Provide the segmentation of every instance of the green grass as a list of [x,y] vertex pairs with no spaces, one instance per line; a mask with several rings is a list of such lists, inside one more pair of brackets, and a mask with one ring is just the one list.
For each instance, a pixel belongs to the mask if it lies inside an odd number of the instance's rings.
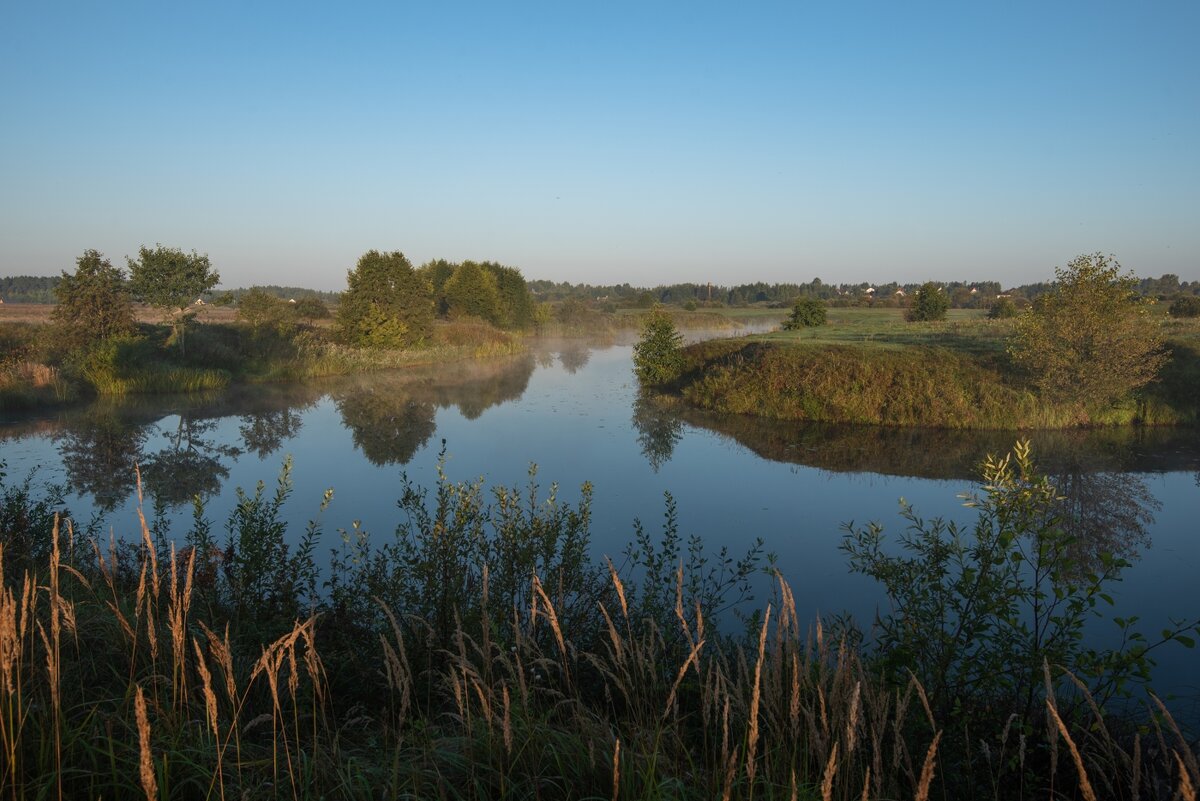
[[1032,429],[1137,423],[1163,425],[1195,424],[1200,418],[1200,324],[1161,318],[1173,357],[1158,381],[1124,404],[1099,409],[1068,402],[1051,402],[1038,394],[1028,378],[1013,368],[1004,349],[1014,326],[1011,320],[991,321],[977,310],[952,310],[948,320],[936,323],[905,323],[901,309],[831,309],[827,326],[754,335],[733,340],[700,343],[685,349],[686,371],[671,389],[696,408],[724,413],[751,414],[773,419],[839,423],[972,429]]

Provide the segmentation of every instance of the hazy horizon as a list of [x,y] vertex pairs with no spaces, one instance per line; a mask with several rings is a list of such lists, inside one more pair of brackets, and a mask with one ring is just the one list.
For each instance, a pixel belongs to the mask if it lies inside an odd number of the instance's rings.
[[82,250],[95,247],[117,264],[155,242],[209,254],[226,287],[277,284],[339,291],[359,255],[368,249],[401,250],[417,265],[433,258],[491,260],[518,267],[528,279],[648,286],[689,281],[700,283],[996,280],[1008,286],[1041,281],[1080,253],[1108,252],[1139,276],[1200,280],[1200,228],[1195,222],[1200,182],[1200,53],[1191,41],[1200,19],[1196,3],[1012,3],[993,8],[957,3],[865,3],[806,6],[494,4],[366,5],[334,9],[294,4],[115,5],[27,4],[7,9],[0,53],[3,123],[0,136],[0,275],[53,275],[72,268]]

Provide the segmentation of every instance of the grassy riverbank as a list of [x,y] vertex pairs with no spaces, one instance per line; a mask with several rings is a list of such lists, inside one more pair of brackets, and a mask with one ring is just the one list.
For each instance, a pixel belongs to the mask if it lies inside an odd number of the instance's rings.
[[1004,347],[1013,323],[983,319],[977,312],[959,310],[945,323],[905,323],[899,310],[831,310],[828,326],[696,344],[684,349],[684,373],[670,388],[694,407],[723,413],[753,414],[773,419],[841,423],[984,429],[1056,428],[1137,423],[1152,425],[1196,424],[1200,417],[1200,327],[1189,321],[1161,320],[1171,356],[1158,381],[1124,404],[1103,408],[1047,399],[1011,364]]
[[183,346],[171,340],[168,327],[143,322],[135,335],[108,340],[83,352],[64,352],[49,338],[48,313],[38,319],[0,324],[0,351],[6,354],[0,365],[0,411],[71,403],[90,396],[117,397],[138,394],[190,393],[222,389],[233,383],[277,382],[511,355],[525,350],[522,336],[499,330],[481,321],[463,320],[436,324],[426,347],[402,350],[357,348],[339,344],[328,326],[299,325],[284,331],[268,328],[256,330],[240,323],[212,321],[191,326]]
[[[169,328],[155,323],[153,311],[139,307],[139,329],[136,335],[106,342],[86,353],[67,353],[56,349],[49,325],[53,305],[5,304],[0,313],[0,411],[69,404],[90,396],[120,397],[125,395],[202,392],[225,388],[232,383],[277,382],[510,356],[525,351],[530,338],[554,339],[563,337],[614,338],[633,334],[639,329],[645,310],[596,311],[578,303],[529,332],[505,332],[477,318],[436,322],[424,347],[405,349],[374,349],[351,347],[339,342],[327,320],[281,330],[268,326],[256,328],[237,322],[233,309],[205,306],[187,334],[184,348],[169,339]],[[735,330],[744,320],[760,318],[760,310],[676,311],[672,318],[682,330]]]
[[585,799],[1034,798],[1048,795],[1160,798],[1200,782],[1195,750],[1164,707],[1149,699],[1146,717],[1107,715],[1087,688],[1102,677],[1066,674],[1058,664],[1010,664],[1004,672],[1031,694],[1012,707],[1004,681],[953,687],[912,663],[913,674],[870,651],[851,626],[808,621],[782,578],[739,635],[719,632],[714,620],[758,564],[756,555],[709,555],[680,540],[670,510],[661,538],[635,529],[630,575],[587,563],[590,488],[576,506],[538,492],[442,481],[430,496],[405,486],[400,527],[392,537],[355,530],[320,570],[315,561],[322,525],[289,534],[279,515],[290,488],[286,469],[274,494],[261,488],[245,496],[227,521],[228,541],[218,546],[202,513],[180,552],[144,525],[130,529],[132,544],[93,542],[54,517],[55,499],[38,499],[28,486],[10,485],[0,494],[0,751],[0,797]]

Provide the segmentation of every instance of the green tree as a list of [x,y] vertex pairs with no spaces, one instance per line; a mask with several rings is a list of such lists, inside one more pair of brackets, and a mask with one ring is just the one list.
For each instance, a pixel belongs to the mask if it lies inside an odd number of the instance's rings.
[[400,251],[384,253],[372,249],[360,257],[355,268],[348,272],[348,289],[343,295],[337,312],[337,323],[344,339],[349,343],[365,347],[384,348],[416,347],[425,343],[431,332],[434,313],[431,285],[414,270],[406,257]]
[[533,301],[526,282],[520,271],[516,268],[508,267],[492,262],[485,262],[481,265],[489,271],[496,281],[498,300],[498,323],[502,328],[523,329],[529,328],[533,321]]
[[633,358],[636,375],[641,383],[648,386],[656,386],[666,384],[678,378],[683,369],[682,336],[677,330],[669,313],[659,305],[652,309],[643,323],[641,338],[634,347]]
[[187,325],[195,313],[192,303],[218,284],[220,279],[218,273],[212,270],[209,257],[192,251],[189,255],[178,249],[164,247],[160,243],[152,250],[142,245],[138,259],[127,259],[130,275],[130,288],[135,298],[163,311],[165,320],[173,329],[172,340],[177,342],[183,352]]
[[906,314],[906,319],[911,322],[922,321],[937,321],[944,320],[950,305],[950,299],[942,287],[933,282],[925,282],[914,294],[911,306]]
[[329,310],[325,303],[319,298],[315,296],[306,296],[301,298],[295,303],[293,310],[297,318],[304,320],[310,324],[317,320],[328,319],[331,315]]
[[418,273],[426,280],[430,282],[435,305],[436,314],[444,317],[448,311],[444,291],[446,284],[459,265],[443,259],[435,259],[426,263],[419,268]]
[[789,318],[785,320],[782,327],[786,330],[798,330],[803,328],[820,326],[826,324],[826,309],[824,304],[815,298],[803,295],[794,302]]
[[454,272],[445,284],[444,291],[448,313],[451,318],[466,316],[478,317],[494,324],[500,324],[500,297],[496,279],[492,273],[479,264],[471,261],[464,261]]
[[1116,259],[1098,253],[1078,257],[1065,268],[1056,269],[1056,283],[1020,318],[1009,349],[1014,362],[1031,373],[1038,388],[1052,398],[1077,401],[1089,406],[1116,403],[1155,378],[1166,360],[1162,338],[1154,321],[1148,317],[1148,302],[1136,292],[1137,280],[1131,273],[1122,275]]
[[1006,319],[1016,317],[1018,312],[1015,303],[1009,298],[1000,298],[993,302],[989,309],[988,316],[989,319]]
[[123,271],[113,265],[96,250],[88,249],[76,261],[77,267],[74,274],[63,273],[54,290],[58,302],[51,315],[56,331],[56,340],[64,347],[72,350],[86,347],[113,337],[130,333],[134,328],[134,315],[130,296]]
[[237,308],[237,317],[250,326],[256,336],[265,328],[275,328],[282,334],[293,326],[293,310],[288,303],[258,287],[254,287],[244,293],[238,301]]

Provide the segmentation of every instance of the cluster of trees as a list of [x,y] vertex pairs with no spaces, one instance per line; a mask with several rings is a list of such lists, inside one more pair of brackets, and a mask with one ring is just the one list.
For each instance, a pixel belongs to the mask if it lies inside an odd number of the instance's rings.
[[454,319],[469,317],[481,319],[501,328],[525,329],[534,323],[534,303],[528,287],[519,270],[492,262],[465,261],[457,264],[440,259],[429,262],[415,270],[403,253],[371,250],[364,254],[348,275],[348,289],[342,296],[337,316],[340,331],[348,343],[366,347],[418,347],[428,342],[435,317]]
[[[349,288],[340,298],[337,320],[342,337],[350,344],[371,347],[415,347],[427,343],[435,317],[477,318],[502,328],[525,329],[534,323],[535,306],[521,271],[492,262],[467,261],[457,264],[437,259],[416,270],[401,252],[366,252],[348,275]],[[220,279],[207,255],[158,245],[140,248],[137,257],[128,259],[127,270],[115,266],[97,250],[89,250],[77,259],[74,273],[63,272],[54,282],[55,308],[51,315],[61,343],[69,350],[84,349],[113,337],[132,333],[135,327],[134,301],[158,308],[172,331],[171,340],[183,351],[187,327],[196,312],[195,300],[209,295]],[[236,302],[240,319],[258,333],[268,329],[284,333],[302,320],[310,322],[331,316],[319,294],[290,287],[253,287],[224,295],[221,302]]]
[[193,300],[212,289],[219,281],[219,274],[212,269],[208,256],[157,245],[152,249],[142,245],[137,259],[128,258],[128,275],[97,251],[90,249],[76,260],[77,266],[74,275],[64,271],[55,288],[57,304],[51,315],[61,341],[71,348],[82,348],[131,331],[134,326],[133,300],[137,300],[161,310],[166,323],[172,327],[172,340],[184,349],[187,324],[194,315]]

